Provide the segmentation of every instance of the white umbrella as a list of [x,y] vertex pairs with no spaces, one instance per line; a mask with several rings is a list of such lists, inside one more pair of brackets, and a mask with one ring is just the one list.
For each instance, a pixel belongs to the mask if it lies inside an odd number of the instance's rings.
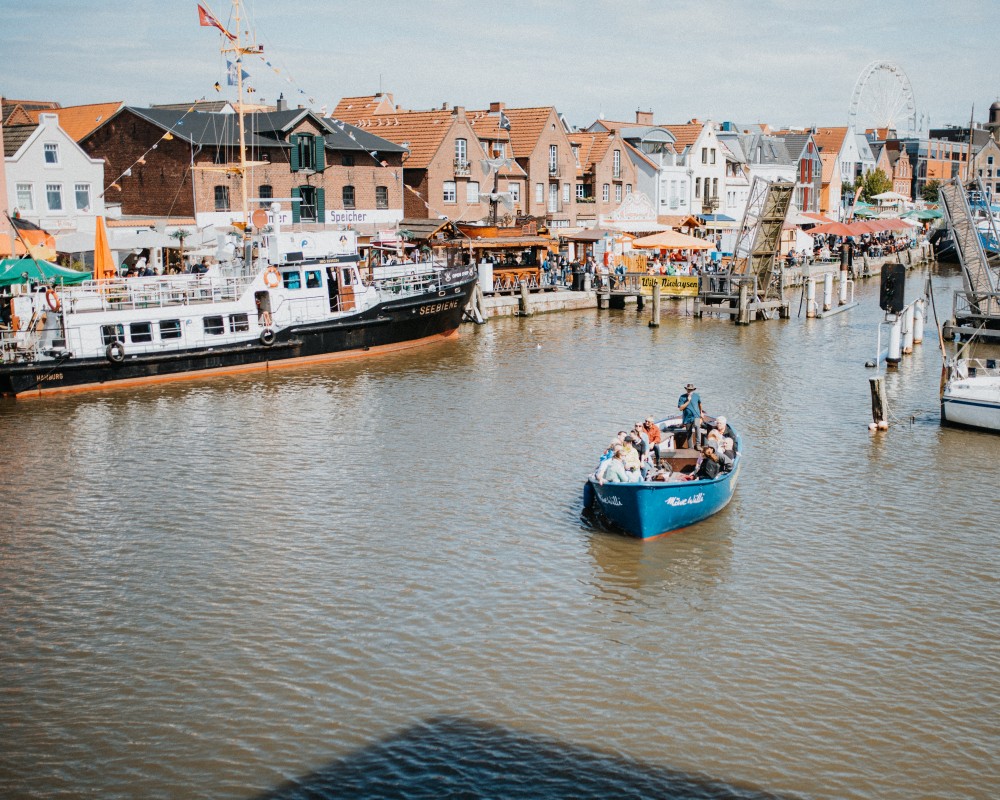
[[873,196],[873,199],[878,200],[903,201],[909,200],[909,198],[893,191],[889,191]]

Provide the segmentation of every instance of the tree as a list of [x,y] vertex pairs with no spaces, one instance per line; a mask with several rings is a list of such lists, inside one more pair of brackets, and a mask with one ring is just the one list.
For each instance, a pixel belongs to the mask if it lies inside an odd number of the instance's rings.
[[941,185],[941,180],[933,179],[926,183],[921,192],[921,197],[926,201],[932,203],[938,202],[939,198],[939,192]]
[[891,179],[880,169],[866,172],[861,180],[861,188],[862,186],[861,198],[867,202],[871,202],[875,196],[892,190],[893,186]]
[[180,228],[169,234],[171,238],[176,238],[179,242],[180,256],[180,265],[182,269],[184,265],[184,239],[190,236],[192,232],[185,230],[187,229]]

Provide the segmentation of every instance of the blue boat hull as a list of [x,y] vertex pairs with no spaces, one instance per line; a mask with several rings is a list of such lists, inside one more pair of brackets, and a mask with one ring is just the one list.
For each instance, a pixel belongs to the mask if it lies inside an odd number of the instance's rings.
[[584,508],[596,507],[612,525],[635,537],[648,539],[694,524],[722,510],[732,500],[741,467],[742,457],[738,456],[731,471],[714,479],[663,483],[650,482],[636,483],[606,483],[602,485],[590,478],[584,488]]

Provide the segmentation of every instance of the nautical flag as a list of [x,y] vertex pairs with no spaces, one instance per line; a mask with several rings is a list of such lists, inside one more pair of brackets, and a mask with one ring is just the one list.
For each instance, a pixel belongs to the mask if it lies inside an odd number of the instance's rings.
[[235,36],[227,31],[214,15],[206,9],[200,4],[198,4],[199,22],[200,26],[205,27],[214,27],[221,31],[224,35],[232,41],[236,40]]
[[501,111],[499,121],[499,128],[505,130],[509,132],[511,129],[511,124],[509,119],[503,111]]
[[[227,60],[226,62],[227,68],[227,85],[232,86],[238,85],[237,74],[238,62],[234,63]],[[240,68],[242,75],[242,79],[246,80],[250,78],[250,74]]]

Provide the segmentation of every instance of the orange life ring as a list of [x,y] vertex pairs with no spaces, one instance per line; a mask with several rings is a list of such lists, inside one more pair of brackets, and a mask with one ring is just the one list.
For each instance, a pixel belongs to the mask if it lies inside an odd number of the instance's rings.
[[53,288],[49,287],[46,291],[45,295],[46,301],[50,309],[54,312],[59,312],[61,308],[61,301],[58,295]]
[[264,273],[264,283],[269,288],[276,288],[281,282],[281,275],[278,269],[273,266],[269,266]]

